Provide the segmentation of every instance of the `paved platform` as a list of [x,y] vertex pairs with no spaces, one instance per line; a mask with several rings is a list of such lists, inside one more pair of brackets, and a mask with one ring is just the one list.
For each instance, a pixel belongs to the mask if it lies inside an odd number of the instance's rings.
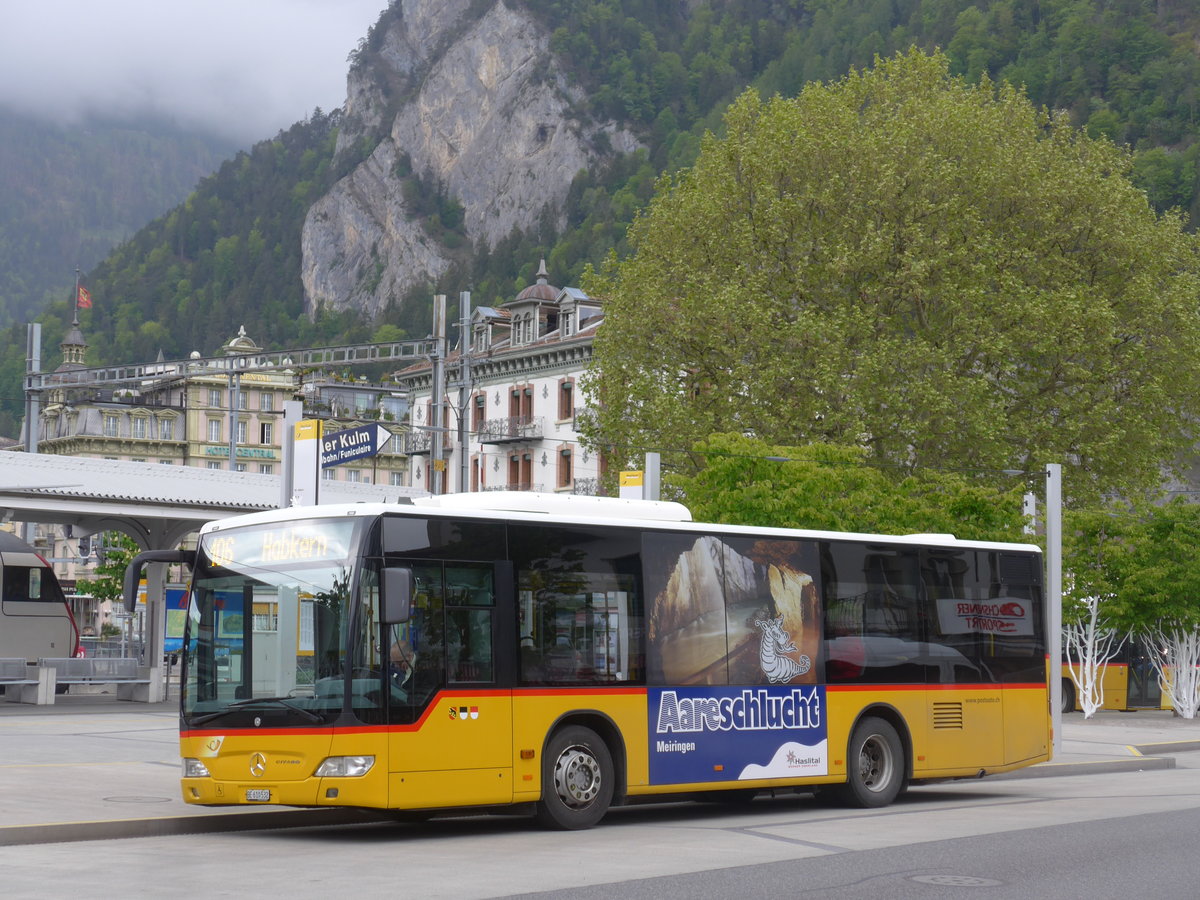
[[[61,695],[52,706],[32,707],[0,702],[0,846],[7,845],[379,821],[387,815],[353,810],[301,810],[249,808],[206,808],[185,804],[180,796],[177,701],[149,704],[117,700],[115,694]],[[1024,778],[1174,768],[1174,753],[1200,749],[1200,720],[1176,719],[1170,711],[1151,710],[1132,712],[1101,712],[1089,721],[1077,713],[1064,717],[1062,752],[1054,761],[993,778]]]

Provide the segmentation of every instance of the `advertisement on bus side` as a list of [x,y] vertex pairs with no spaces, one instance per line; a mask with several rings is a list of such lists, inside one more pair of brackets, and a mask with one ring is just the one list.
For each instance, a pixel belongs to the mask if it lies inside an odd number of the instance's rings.
[[824,685],[753,685],[736,687],[651,688],[648,693],[650,746],[649,771],[651,784],[660,784],[786,778],[828,774]]

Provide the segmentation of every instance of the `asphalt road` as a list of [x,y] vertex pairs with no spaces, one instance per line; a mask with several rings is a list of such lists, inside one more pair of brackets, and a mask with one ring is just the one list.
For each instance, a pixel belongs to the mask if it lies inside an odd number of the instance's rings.
[[4,898],[83,897],[354,897],[485,898],[527,896],[582,898],[919,898],[1193,898],[1200,895],[1200,864],[1194,851],[1200,816],[1200,753],[1179,753],[1176,768],[949,784],[916,788],[887,810],[853,811],[826,807],[807,797],[759,800],[743,808],[690,804],[616,809],[593,831],[544,832],[524,818],[469,817],[416,824],[374,824],[0,847]]

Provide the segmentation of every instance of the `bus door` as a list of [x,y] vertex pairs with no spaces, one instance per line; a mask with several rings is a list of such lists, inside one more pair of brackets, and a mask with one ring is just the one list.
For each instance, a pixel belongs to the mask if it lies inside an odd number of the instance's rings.
[[417,583],[409,623],[387,626],[385,637],[390,652],[389,761],[391,805],[400,807],[461,805],[512,802],[511,691],[498,689],[497,628],[497,585],[507,564],[471,562],[409,561]]
[[1130,709],[1143,708],[1160,708],[1162,700],[1162,694],[1155,669],[1151,660],[1152,646],[1141,637],[1131,636],[1129,640],[1128,669],[1128,683],[1126,707]]

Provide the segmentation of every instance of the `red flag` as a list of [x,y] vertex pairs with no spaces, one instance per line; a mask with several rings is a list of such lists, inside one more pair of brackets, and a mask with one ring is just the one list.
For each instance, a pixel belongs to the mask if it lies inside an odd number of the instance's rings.
[[79,286],[78,288],[77,301],[77,308],[92,308],[92,303],[90,293],[86,288]]

